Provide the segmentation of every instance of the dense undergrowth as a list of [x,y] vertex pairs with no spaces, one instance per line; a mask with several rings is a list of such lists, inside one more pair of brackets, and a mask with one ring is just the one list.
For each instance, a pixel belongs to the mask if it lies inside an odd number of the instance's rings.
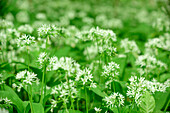
[[5,113],[47,113],[51,112],[58,113],[124,113],[161,113],[169,111],[170,95],[170,22],[170,4],[168,0],[93,0],[47,0],[0,0],[0,56],[0,112]]

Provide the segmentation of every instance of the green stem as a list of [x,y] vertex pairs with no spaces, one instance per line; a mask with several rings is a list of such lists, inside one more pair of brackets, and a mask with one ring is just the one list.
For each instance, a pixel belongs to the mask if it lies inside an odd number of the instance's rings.
[[126,53],[125,66],[122,73],[122,80],[126,79],[125,78],[125,70],[127,65],[128,59],[128,53]]
[[41,96],[40,103],[43,104],[43,96],[44,98],[43,93],[44,84],[45,72],[45,68],[44,66],[43,72],[42,81],[41,92]]
[[131,111],[132,111],[135,100],[136,99],[133,99],[132,104],[130,110],[130,113],[131,113]]
[[169,105],[170,101],[170,99],[169,99],[167,104],[166,105],[165,110],[164,108],[164,113],[166,111]]
[[66,110],[67,113],[68,113],[67,105],[65,101],[62,102],[64,102],[64,106]]
[[115,91],[115,85],[113,80],[112,84],[113,86],[112,85],[113,88],[114,93]]
[[80,100],[77,99],[77,110],[79,110],[79,104],[78,106],[79,102],[78,101]]
[[118,109],[118,113],[121,113],[119,109],[119,107],[116,109]]
[[72,101],[74,101],[71,97],[71,104],[73,111],[74,109],[74,102]]
[[84,85],[85,90],[85,94],[86,102],[86,113],[88,113],[88,108],[87,95],[87,89]]
[[27,51],[28,63],[28,72],[29,70],[30,59],[29,54],[29,47],[27,45]]
[[34,113],[32,103],[32,86],[30,84],[30,96],[29,97],[31,109],[31,113]]

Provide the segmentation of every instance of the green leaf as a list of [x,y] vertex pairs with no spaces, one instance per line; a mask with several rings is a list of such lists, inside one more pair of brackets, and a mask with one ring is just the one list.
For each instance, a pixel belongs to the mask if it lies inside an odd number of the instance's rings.
[[68,112],[66,112],[65,108],[64,110],[60,110],[58,113],[84,113],[80,111],[79,110],[75,110],[69,109]]
[[34,113],[44,113],[44,109],[42,105],[43,104],[37,103],[33,103],[33,109]]
[[118,110],[118,108],[114,107],[113,106],[110,110],[114,111],[112,112],[115,113],[119,113]]
[[167,74],[162,74],[160,77],[160,81],[163,82],[165,82],[168,78],[169,80],[170,74],[170,73],[165,73]]
[[118,92],[122,94],[126,95],[126,87],[127,89],[126,83],[128,82],[124,81],[120,81],[116,80],[117,81],[113,81],[115,86],[116,92]]
[[16,75],[12,74],[10,74],[6,72],[7,73],[3,73],[2,80],[5,80]]
[[91,88],[93,87],[90,88],[93,92],[102,97],[108,96],[107,95],[107,94],[101,90],[101,89],[99,85],[98,84],[96,88]]
[[142,98],[141,97],[140,111],[143,113],[152,113],[155,107],[155,102],[154,98],[150,93],[146,91]]
[[168,98],[170,90],[167,89],[167,91],[163,93],[164,92],[156,92],[154,96],[155,100],[155,109],[157,110],[161,110],[164,106],[166,102],[166,101]]
[[5,85],[5,87],[4,85],[5,91],[0,91],[0,97],[4,98],[8,97],[7,98],[11,100],[12,104],[15,105],[18,112],[19,113],[23,113],[24,109],[23,101],[19,98],[17,94],[9,87]]
[[[43,104],[37,103],[32,103],[33,111],[35,113],[44,113],[44,109],[42,105]],[[25,112],[25,113],[29,113],[30,110],[31,112],[30,101],[24,101],[24,105],[26,109]]]

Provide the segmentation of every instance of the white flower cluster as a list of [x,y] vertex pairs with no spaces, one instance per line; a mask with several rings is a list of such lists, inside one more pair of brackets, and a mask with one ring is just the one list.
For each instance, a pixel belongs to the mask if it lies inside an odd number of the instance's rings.
[[126,39],[121,40],[121,48],[124,48],[125,52],[125,53],[129,53],[130,52],[139,54],[140,52],[140,51],[135,41],[131,41],[127,39],[129,38],[124,38]]
[[0,75],[0,85],[4,84],[5,82],[6,81],[2,80],[3,75],[1,73]]
[[92,45],[89,47],[85,48],[84,52],[83,52],[86,57],[87,60],[92,59],[96,57],[98,53],[98,50],[97,45]]
[[101,112],[103,110],[101,109],[96,107],[93,109],[97,112]]
[[0,28],[3,29],[10,28],[14,26],[13,23],[7,20],[0,19]]
[[41,38],[42,37],[46,38],[47,36],[51,37],[55,37],[60,35],[62,33],[63,29],[59,27],[57,27],[54,25],[42,25],[42,26],[38,28],[38,34]]
[[79,29],[74,26],[68,26],[66,30],[65,28],[65,32],[66,38],[65,36],[66,40],[63,41],[66,43],[66,44],[72,46],[70,47],[75,47],[76,45],[79,41],[79,40],[76,36],[76,35],[79,31]]
[[169,83],[168,85],[169,80],[167,80],[164,84],[162,83],[156,82],[158,81],[154,79],[151,81],[145,80],[144,83],[149,91],[152,93],[155,93],[157,91],[161,92],[165,92],[167,87],[169,87]]
[[76,75],[75,81],[81,82],[82,84],[88,86],[86,85],[90,85],[90,87],[96,88],[97,87],[95,81],[94,83],[93,77],[91,73],[91,70],[87,68],[83,69],[85,70],[79,70]]
[[170,29],[170,21],[169,23],[168,18],[159,18],[153,23],[153,27],[160,31],[169,31]]
[[26,35],[23,35],[17,39],[17,43],[18,47],[22,47],[29,46],[34,43],[35,43],[35,37],[30,36]]
[[30,25],[26,24],[25,25],[21,25],[18,29],[18,31],[23,33],[27,33],[31,34],[33,31],[34,30]]
[[92,40],[96,41],[101,44],[106,43],[107,44],[111,41],[115,42],[116,41],[117,41],[116,35],[112,30],[108,30],[100,29],[98,26],[95,30],[95,28],[91,28],[89,32],[89,36],[90,35]]
[[9,113],[9,110],[8,110],[4,108],[1,108],[0,106],[0,113]]
[[112,79],[116,76],[119,75],[118,69],[120,68],[118,63],[117,65],[115,62],[110,62],[110,64],[109,62],[107,66],[106,64],[103,68],[104,70],[104,72],[102,72],[102,76],[109,77],[111,79]]
[[149,74],[156,74],[161,72],[167,69],[167,65],[164,63],[156,59],[155,57],[145,54],[146,55],[141,55],[137,58],[136,63],[137,66],[139,66],[138,70],[139,70],[140,75],[145,75],[147,76]]
[[102,14],[98,15],[97,15],[95,20],[97,24],[98,25],[99,25],[105,28],[122,28],[123,26],[122,20],[121,19],[113,18],[109,19],[106,15]]
[[107,107],[111,108],[116,107],[124,106],[124,101],[125,97],[121,94],[117,92],[116,94],[114,91],[114,93],[107,97],[106,97],[103,99],[106,103],[106,107]]
[[72,58],[66,57],[61,57],[59,60],[59,58],[55,56],[50,58],[49,59],[49,64],[47,68],[49,71],[52,70],[58,70],[60,68],[65,70],[66,72],[67,70],[68,75],[71,76],[73,76],[71,74],[75,73],[79,70],[80,66],[77,62],[76,64],[76,60],[75,62]]
[[109,62],[107,66],[106,64],[103,68],[104,72],[103,71],[101,76],[106,76],[104,77],[108,79],[107,80],[105,84],[105,87],[108,88],[109,86],[107,85],[110,85],[110,89],[111,88],[111,84],[109,83],[113,82],[114,79],[118,77],[119,73],[119,67],[120,69],[119,64],[117,64],[114,62],[110,62],[110,64]]
[[163,34],[165,35],[159,36],[159,38],[149,39],[147,43],[145,45],[146,48],[145,53],[155,55],[155,54],[158,55],[158,48],[162,49],[163,50],[170,51],[170,34],[168,33]]
[[97,43],[98,49],[99,47],[99,52],[101,53],[105,52],[109,55],[111,55],[116,52],[116,48],[113,46],[113,42],[116,42],[117,40],[116,34],[111,30],[107,30],[101,29],[98,27],[96,29],[94,28],[90,29],[89,34],[89,36],[91,39],[92,40],[96,43]]
[[70,79],[67,83],[67,81],[58,85],[56,86],[58,87],[53,88],[51,94],[55,94],[59,95],[60,98],[64,98],[65,96],[69,96],[73,98],[76,98],[77,96],[77,91],[76,86],[74,81]]
[[83,40],[85,41],[92,40],[94,43],[95,45],[96,43],[99,51],[97,52],[101,53],[105,52],[109,55],[111,55],[116,52],[116,48],[113,46],[113,42],[116,42],[117,41],[116,34],[111,30],[107,30],[101,29],[98,27],[96,28],[91,28],[90,31],[83,31],[77,34],[77,36],[78,38]]
[[[19,37],[20,36],[20,32],[13,28],[9,28],[5,30],[7,31],[6,32],[8,36],[8,38],[12,39],[9,37],[14,37],[12,38]],[[10,42],[11,42],[11,41],[10,40]]]
[[130,84],[126,87],[128,88],[127,95],[129,98],[133,98],[134,99],[136,104],[139,105],[140,105],[141,101],[140,99],[143,95],[146,92],[144,91],[149,91],[151,93],[155,93],[157,91],[161,92],[165,92],[167,87],[169,87],[167,83],[160,83],[155,80],[151,81],[145,80],[145,78],[143,77],[138,78],[137,76],[131,76],[130,80],[129,78]]
[[13,83],[12,86],[13,88],[17,88],[17,91],[20,92],[21,88],[24,87],[24,84],[27,88],[28,85],[32,85],[34,83],[39,84],[39,79],[37,78],[37,74],[36,74],[32,72],[30,72],[26,70],[22,71],[18,73],[17,72],[16,79],[20,81],[21,82],[18,86],[16,83]]
[[[52,95],[56,95],[60,97],[58,98],[60,98],[65,102],[63,103],[68,103],[68,96],[72,98],[76,98],[77,96],[77,92],[78,92],[76,88],[75,82],[74,81],[70,79],[67,83],[67,81],[58,85],[53,88],[51,93]],[[51,105],[52,103],[51,108],[51,112],[53,112],[53,110],[57,105],[57,100],[51,99]]]
[[41,53],[40,54],[38,60],[38,62],[40,66],[40,68],[44,68],[42,67],[47,63],[49,58],[47,54],[48,53],[43,52]]
[[10,100],[6,97],[7,98],[2,98],[2,96],[0,99],[0,103],[8,104],[8,105],[12,104],[11,100]]

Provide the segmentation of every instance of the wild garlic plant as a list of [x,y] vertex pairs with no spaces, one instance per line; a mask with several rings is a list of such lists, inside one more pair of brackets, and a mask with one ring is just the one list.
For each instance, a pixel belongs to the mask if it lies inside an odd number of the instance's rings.
[[118,108],[116,109],[118,109],[118,113],[119,111],[120,113],[119,108],[124,106],[124,101],[125,97],[121,94],[117,92],[116,94],[115,92],[113,93],[109,96],[104,98],[103,101],[105,102],[105,106],[110,109]]
[[74,81],[70,79],[69,81],[65,81],[64,83],[61,83],[53,88],[51,94],[55,96],[53,97],[56,99],[51,99],[51,104],[52,104],[51,108],[51,112],[53,112],[53,109],[58,106],[56,105],[61,102],[63,102],[63,105],[67,112],[69,111],[67,111],[68,107],[67,106],[69,105],[67,105],[70,101],[71,103],[71,105],[70,105],[73,110],[74,110],[74,102],[77,97],[77,92],[78,92],[76,88],[75,82]]
[[27,92],[29,96],[30,104],[31,108],[31,112],[33,112],[33,107],[32,103],[33,105],[33,100],[31,99],[33,99],[32,95],[33,97],[32,91],[33,93],[32,86],[35,82],[38,86],[39,82],[39,79],[37,78],[37,74],[36,74],[32,72],[30,72],[26,70],[22,71],[21,70],[18,74],[17,72],[16,79],[17,80],[20,82],[16,84],[17,83],[13,83],[12,86],[12,87],[17,89],[18,92],[20,92],[22,87],[23,88],[27,91]]
[[130,82],[127,87],[128,88],[127,93],[126,93],[129,98],[133,100],[131,100],[132,104],[130,104],[134,106],[134,102],[138,107],[140,105],[141,101],[141,99],[140,99],[146,91],[148,91],[152,94],[154,94],[156,92],[165,92],[167,87],[169,87],[167,83],[168,82],[162,83],[158,82],[154,79],[151,81],[145,79],[145,77],[130,76],[132,77],[129,80]]
[[170,50],[170,34],[168,33],[164,33],[164,34],[160,36],[157,38],[149,39],[147,43],[145,43],[145,48],[146,46],[145,53],[152,55],[158,56],[161,51],[165,51],[169,52]]
[[105,82],[105,88],[110,89],[113,87],[113,88],[115,92],[115,88],[114,81],[116,81],[119,77],[119,68],[120,70],[119,64],[117,64],[114,62],[110,62],[110,64],[109,62],[107,66],[106,64],[103,68],[104,71],[103,71],[101,76],[104,76],[106,81]]
[[9,112],[9,108],[10,110],[12,105],[13,104],[11,100],[6,97],[7,98],[4,98],[0,97],[0,112],[4,113],[5,112]]
[[152,56],[145,54],[146,55],[141,55],[137,58],[136,62],[136,66],[138,66],[138,70],[140,74],[140,75],[146,77],[148,79],[150,79],[156,76],[157,76],[158,82],[160,78],[159,79],[160,74],[165,72],[167,69],[167,65],[161,61],[156,59],[154,56]]
[[[169,77],[170,73],[169,50],[170,46],[169,37],[169,21],[168,16],[161,11],[157,6],[155,1],[136,1],[132,0],[126,1],[117,0],[113,1],[109,0],[105,1],[85,1],[73,0],[56,1],[52,0],[47,1],[37,0],[20,0],[8,2],[8,0],[0,3],[1,8],[0,13],[0,103],[0,112],[4,112],[3,108],[7,109],[9,113],[42,113],[46,112],[71,113],[94,113],[92,112],[101,113],[142,113],[169,112],[169,94],[170,81]],[[167,12],[168,10],[163,7],[162,10]],[[139,76],[130,76],[133,74]],[[130,37],[129,39],[122,37]]]
[[26,24],[25,25],[21,25],[18,29],[19,32],[26,34],[31,34],[33,31],[34,30],[30,25]]
[[130,53],[130,52],[134,54],[134,55],[138,55],[140,52],[140,51],[135,41],[132,40],[131,42],[128,38],[124,38],[126,39],[121,40],[121,46],[120,47],[124,49],[125,53]]

